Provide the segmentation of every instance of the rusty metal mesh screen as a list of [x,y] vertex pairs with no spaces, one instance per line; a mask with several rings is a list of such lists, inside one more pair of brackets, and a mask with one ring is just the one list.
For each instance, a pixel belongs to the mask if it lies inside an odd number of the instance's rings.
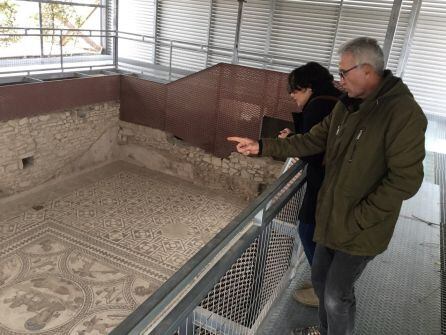
[[167,131],[189,143],[205,150],[219,157],[227,157],[234,149],[233,144],[226,141],[226,137],[232,135],[239,135],[258,139],[260,132],[261,122],[264,115],[291,121],[291,113],[296,107],[286,91],[287,74],[283,73],[228,64],[219,64],[169,84],[159,84],[136,78],[124,78],[121,82],[121,120],[145,125]]
[[202,148],[209,152],[213,151],[214,145],[216,122],[216,114],[218,102],[218,96],[219,92],[218,87],[219,71],[219,67],[213,67],[208,69],[183,78],[168,85],[166,111],[166,128],[165,130],[193,145]]
[[120,109],[120,120],[143,125],[159,129],[165,129],[166,101],[167,86],[166,85],[128,76],[121,76]]
[[0,121],[4,121],[45,114],[56,112],[66,109],[104,102],[119,100],[119,76],[107,76],[84,78],[76,78],[56,80],[48,80],[44,82],[0,86]]

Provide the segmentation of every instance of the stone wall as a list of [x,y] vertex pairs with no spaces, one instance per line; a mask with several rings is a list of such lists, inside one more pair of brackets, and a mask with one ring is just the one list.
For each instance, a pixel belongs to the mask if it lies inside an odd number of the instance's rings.
[[211,155],[199,148],[191,146],[169,134],[163,131],[131,123],[120,121],[117,145],[114,150],[115,157],[122,160],[126,160],[149,168],[180,177],[211,188],[227,189],[241,194],[247,198],[252,198],[258,195],[266,185],[272,183],[280,173],[283,163],[275,161],[270,158],[246,157],[234,152],[227,158],[222,159]]
[[66,175],[93,166],[111,159],[112,146],[117,137],[119,113],[119,102],[107,102],[64,110],[47,114],[0,122],[0,197],[28,189],[62,175]]
[[234,152],[227,158],[221,159],[210,154],[201,149],[188,144],[163,131],[119,120],[119,102],[107,102],[34,116],[0,122],[0,197],[11,195],[31,188],[59,177],[63,177],[117,159],[123,160],[172,175],[215,189],[224,189],[236,192],[248,198],[253,198],[259,194],[267,184],[272,183],[280,173],[283,163],[267,158],[258,158],[246,157]]

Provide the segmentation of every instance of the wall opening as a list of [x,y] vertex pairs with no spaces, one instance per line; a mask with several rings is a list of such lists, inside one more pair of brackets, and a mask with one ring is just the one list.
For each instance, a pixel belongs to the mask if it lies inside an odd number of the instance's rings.
[[23,169],[27,168],[33,165],[34,161],[34,157],[32,156],[28,156],[30,157],[23,158],[22,161]]

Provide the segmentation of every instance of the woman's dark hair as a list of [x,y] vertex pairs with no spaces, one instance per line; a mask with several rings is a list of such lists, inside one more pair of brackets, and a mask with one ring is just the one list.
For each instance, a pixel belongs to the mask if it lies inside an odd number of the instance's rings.
[[328,85],[332,85],[334,78],[325,67],[316,62],[310,62],[293,70],[288,76],[288,92],[291,93],[296,90],[307,88],[311,88],[315,94],[321,89]]

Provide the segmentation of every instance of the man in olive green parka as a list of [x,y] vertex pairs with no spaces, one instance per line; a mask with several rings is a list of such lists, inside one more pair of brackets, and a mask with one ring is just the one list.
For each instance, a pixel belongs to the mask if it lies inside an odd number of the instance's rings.
[[363,37],[346,42],[340,49],[339,73],[342,86],[347,93],[322,122],[311,129],[309,133],[281,139],[264,139],[257,141],[245,138],[231,137],[227,139],[238,142],[237,149],[241,154],[283,157],[297,157],[317,154],[325,151],[325,179],[319,192],[316,213],[316,225],[314,240],[317,244],[312,269],[312,282],[320,301],[319,315],[320,326],[293,331],[293,334],[304,334],[343,335],[352,334],[354,326],[355,306],[354,285],[370,259],[386,250],[392,236],[403,201],[413,196],[420,187],[423,177],[423,160],[425,155],[424,136],[427,125],[426,117],[406,85],[389,71],[384,69],[384,59],[382,51],[375,39]]

